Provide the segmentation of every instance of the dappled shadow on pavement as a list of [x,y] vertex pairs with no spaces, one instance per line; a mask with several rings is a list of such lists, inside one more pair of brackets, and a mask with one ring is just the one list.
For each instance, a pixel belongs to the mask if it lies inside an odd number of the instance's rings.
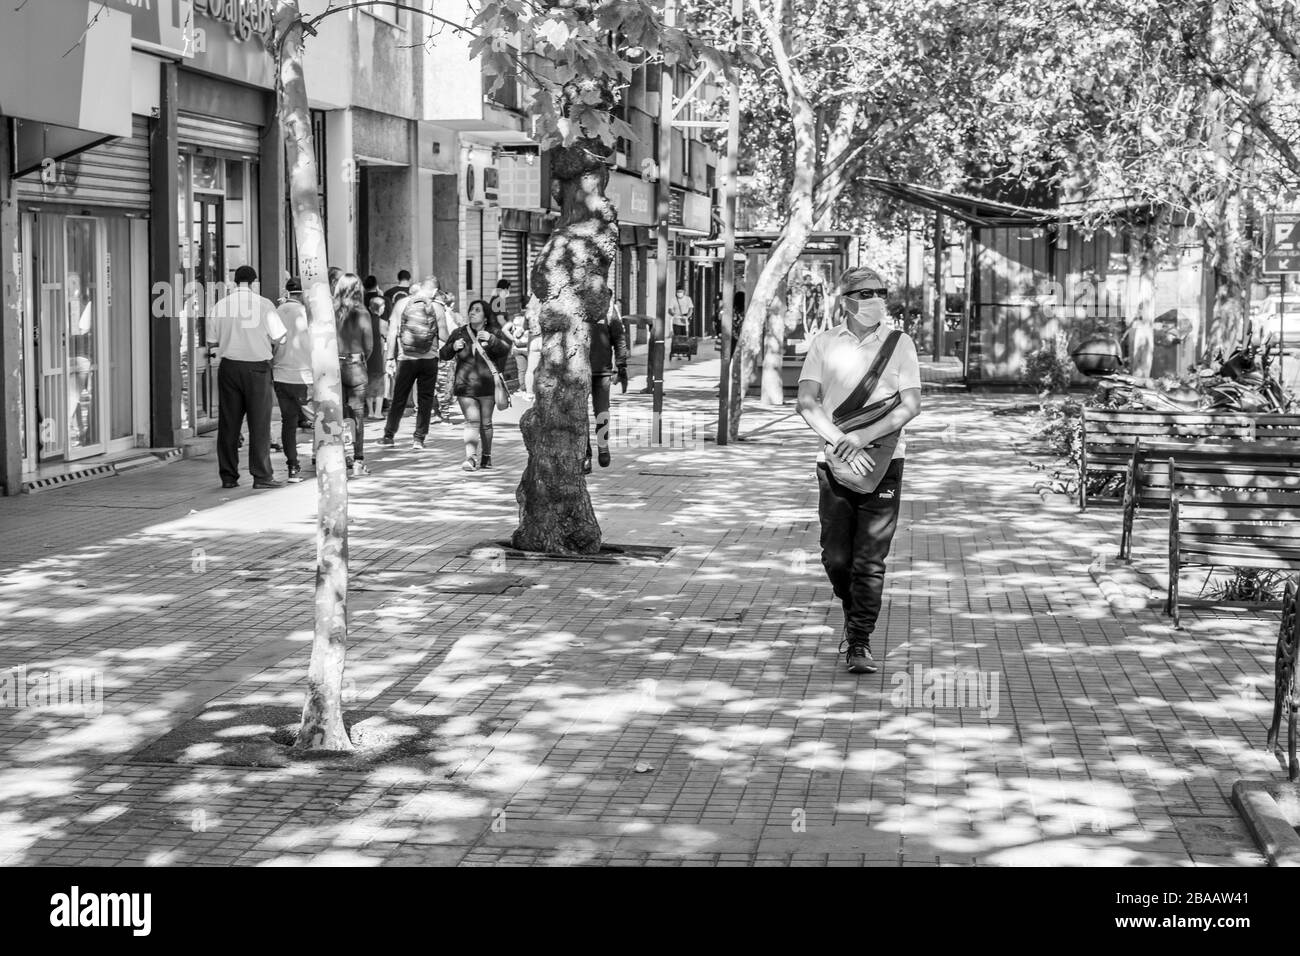
[[[882,673],[854,678],[837,657],[840,621],[819,564],[812,440],[791,408],[747,411],[747,441],[721,448],[703,440],[715,411],[716,358],[672,373],[669,406],[683,426],[678,447],[615,446],[615,464],[590,479],[607,542],[673,546],[670,562],[623,565],[516,560],[481,544],[509,536],[521,450],[516,433],[500,427],[496,474],[458,473],[458,429],[443,428],[425,450],[375,453],[373,478],[351,484],[353,582],[347,693],[351,712],[440,717],[434,761],[351,773],[300,767],[269,770],[131,763],[130,755],[209,704],[299,706],[310,640],[314,505],[311,485],[221,502],[198,492],[84,547],[66,546],[71,509],[47,508],[52,554],[30,541],[0,575],[0,607],[9,623],[0,668],[94,668],[104,679],[101,717],[25,709],[0,716],[0,863],[266,863],[832,863],[1139,864],[1260,861],[1225,798],[1236,776],[1277,772],[1262,750],[1271,646],[1269,615],[1194,616],[1190,634],[1175,634],[1156,613],[1113,614],[1086,573],[1094,554],[1114,547],[1118,517],[1074,512],[1033,492],[1035,473],[1008,450],[1015,424],[990,413],[1009,399],[932,393],[910,437],[903,510],[876,647]],[[160,501],[212,476],[201,461],[149,475]],[[941,687],[932,675],[960,672],[974,682]],[[623,395],[626,411],[649,398]]]

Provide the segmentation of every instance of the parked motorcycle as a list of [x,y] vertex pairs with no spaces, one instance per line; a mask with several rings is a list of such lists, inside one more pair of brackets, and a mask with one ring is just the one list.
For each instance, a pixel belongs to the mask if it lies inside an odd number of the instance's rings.
[[1295,397],[1287,394],[1280,383],[1270,374],[1278,344],[1270,338],[1261,346],[1253,342],[1252,333],[1248,331],[1245,341],[1225,357],[1221,351],[1206,366],[1193,368],[1185,378],[1172,383],[1139,378],[1121,373],[1099,376],[1098,383],[1100,403],[1107,407],[1142,409],[1171,412],[1230,411],[1264,413],[1285,411],[1297,402]]

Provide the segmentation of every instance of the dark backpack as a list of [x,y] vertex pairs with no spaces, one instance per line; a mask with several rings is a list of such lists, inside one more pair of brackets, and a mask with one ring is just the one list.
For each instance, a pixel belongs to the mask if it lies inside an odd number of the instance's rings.
[[415,296],[406,301],[402,312],[399,339],[402,349],[409,354],[423,354],[431,351],[437,346],[438,336],[437,311],[440,307],[431,299]]

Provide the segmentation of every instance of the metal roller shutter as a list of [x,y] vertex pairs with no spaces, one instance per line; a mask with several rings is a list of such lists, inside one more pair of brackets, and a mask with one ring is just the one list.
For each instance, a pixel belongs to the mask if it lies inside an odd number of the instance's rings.
[[527,245],[527,260],[525,268],[530,276],[534,268],[549,237],[543,234],[534,232],[530,232],[528,236]]
[[18,200],[33,202],[63,202],[148,211],[150,206],[150,169],[149,120],[137,115],[133,120],[132,137],[114,139],[72,157],[64,164],[73,180],[72,185],[60,184],[48,187],[42,184],[39,171],[14,180]]
[[261,131],[258,127],[213,117],[183,113],[178,116],[178,137],[182,144],[216,149],[255,159],[261,154]]
[[522,303],[526,284],[524,272],[527,237],[526,233],[509,230],[501,230],[501,241],[500,278],[507,280],[511,283],[510,294],[507,299],[507,314],[513,316],[522,310]]

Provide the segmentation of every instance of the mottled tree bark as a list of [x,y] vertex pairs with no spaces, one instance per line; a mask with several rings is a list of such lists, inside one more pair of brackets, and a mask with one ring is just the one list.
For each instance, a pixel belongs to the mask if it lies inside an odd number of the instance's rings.
[[279,55],[280,114],[285,136],[291,201],[302,285],[311,329],[315,432],[313,441],[318,487],[317,558],[314,637],[308,673],[308,686],[296,746],[301,749],[352,750],[352,745],[344,722],[342,692],[347,640],[346,600],[348,581],[348,496],[343,439],[342,392],[334,314],[327,276],[327,258],[324,229],[317,193],[317,170],[311,132],[311,121],[303,71],[303,41],[297,0],[279,0],[275,9],[275,36],[283,39]]
[[531,274],[531,287],[541,303],[542,350],[535,382],[536,403],[521,416],[520,428],[529,457],[516,493],[520,520],[512,539],[513,546],[522,550],[569,554],[591,554],[600,550],[601,534],[582,471],[588,438],[591,378],[590,353],[591,323],[606,316],[612,292],[607,281],[617,250],[618,229],[616,211],[604,192],[608,181],[608,149],[593,139],[551,150],[552,190],[562,213]]
[[[813,228],[818,148],[816,133],[817,118],[802,75],[791,58],[794,41],[792,26],[784,3],[774,3],[769,9],[758,0],[750,0],[751,10],[773,51],[775,62],[784,87],[791,116],[795,147],[794,173],[789,192],[787,220],[760,273],[747,303],[742,333],[736,347],[739,362],[740,387],[732,391],[729,419],[729,440],[737,440],[745,392],[762,366],[765,347],[784,337],[769,335],[768,313],[782,283],[802,253]],[[782,404],[784,393],[775,386],[770,374],[761,395],[764,404]]]

